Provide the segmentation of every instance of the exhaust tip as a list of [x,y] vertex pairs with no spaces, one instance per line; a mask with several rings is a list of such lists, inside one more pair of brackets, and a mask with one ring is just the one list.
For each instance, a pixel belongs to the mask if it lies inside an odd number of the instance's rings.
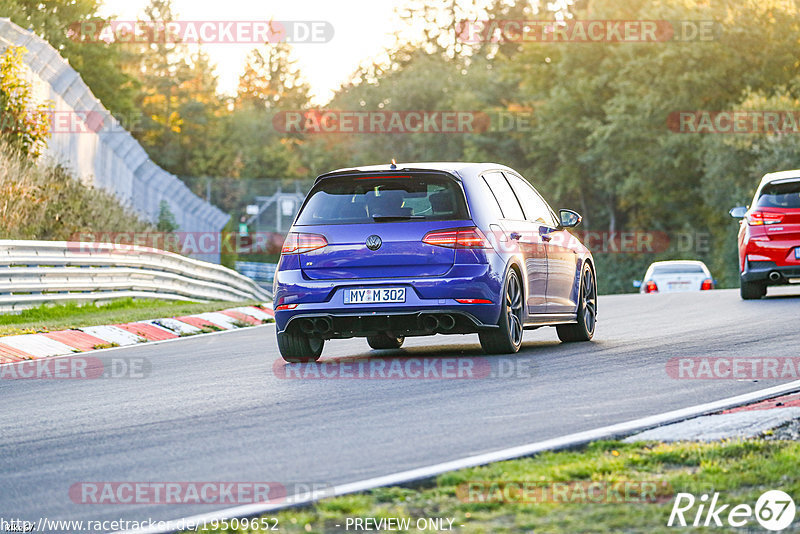
[[439,321],[436,316],[432,315],[426,315],[422,317],[422,325],[426,330],[433,331],[437,329],[439,325]]
[[769,279],[773,281],[777,281],[781,279],[781,275],[780,273],[776,271],[772,271],[769,275]]
[[440,316],[438,320],[442,330],[448,331],[455,327],[456,322],[454,316],[447,314]]
[[302,319],[299,323],[299,327],[302,332],[306,334],[310,334],[314,332],[315,327],[313,322],[309,319]]
[[317,332],[324,334],[329,332],[332,328],[331,322],[325,318],[318,318],[314,320],[314,327]]

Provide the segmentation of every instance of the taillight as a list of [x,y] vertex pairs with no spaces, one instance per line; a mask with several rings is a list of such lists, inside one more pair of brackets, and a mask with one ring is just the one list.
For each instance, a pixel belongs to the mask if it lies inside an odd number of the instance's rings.
[[476,248],[480,249],[491,248],[490,244],[483,233],[476,227],[467,227],[432,231],[428,233],[423,237],[422,242],[432,245],[450,248],[465,248],[472,249]]
[[755,211],[746,215],[749,226],[754,226],[767,225],[779,223],[783,220],[785,214],[757,211]]
[[326,247],[328,243],[324,236],[317,234],[290,232],[287,236],[282,248],[281,254],[300,254]]
[[297,308],[298,304],[284,304],[276,307],[275,310],[278,311],[287,310],[291,310]]
[[458,302],[462,304],[492,304],[492,301],[487,299],[473,299],[468,298],[464,299],[454,299]]
[[701,290],[710,290],[714,289],[714,282],[712,279],[708,278],[703,281],[701,285]]
[[647,281],[644,288],[645,289],[645,293],[654,293],[658,292],[658,288],[656,283],[655,282],[651,280],[652,281]]

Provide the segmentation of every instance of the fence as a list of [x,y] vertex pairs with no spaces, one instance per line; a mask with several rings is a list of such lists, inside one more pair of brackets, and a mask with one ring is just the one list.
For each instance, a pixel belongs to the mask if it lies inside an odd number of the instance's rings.
[[86,301],[102,301],[125,297],[204,301],[220,300],[231,301],[253,300],[268,301],[271,294],[250,279],[225,267],[146,247],[100,243],[0,240],[0,312],[15,311],[47,302]]
[[[313,184],[313,179],[300,179],[273,177],[265,178],[195,177],[184,176],[180,177],[194,193],[232,215],[237,222],[244,215],[251,232],[271,232],[286,233],[307,193]],[[258,211],[244,211],[251,207]]]

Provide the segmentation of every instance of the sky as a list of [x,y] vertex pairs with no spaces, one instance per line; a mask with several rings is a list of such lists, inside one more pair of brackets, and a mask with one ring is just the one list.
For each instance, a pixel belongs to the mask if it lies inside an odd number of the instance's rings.
[[[400,25],[394,13],[397,2],[389,0],[229,0],[221,1],[199,0],[172,0],[176,21],[327,21],[333,26],[334,36],[328,43],[299,43],[293,45],[297,65],[311,87],[315,104],[321,105],[327,102],[336,90],[361,63],[380,55],[384,48],[393,44],[392,34]],[[256,44],[222,43],[211,43],[202,45],[216,65],[220,92],[234,95],[245,62],[245,56]],[[141,18],[149,0],[104,0],[100,15],[113,16],[120,21],[134,21]]]

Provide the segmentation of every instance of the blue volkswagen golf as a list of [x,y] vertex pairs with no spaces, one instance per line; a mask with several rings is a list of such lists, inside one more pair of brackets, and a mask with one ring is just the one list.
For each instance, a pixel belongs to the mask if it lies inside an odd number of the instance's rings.
[[566,229],[577,226],[582,218],[572,210],[554,211],[521,175],[508,167],[491,163],[394,164],[338,170],[320,176],[307,196],[284,243],[274,282],[274,301],[279,351],[286,361],[315,361],[320,357],[325,340],[364,336],[373,349],[397,349],[408,336],[478,333],[482,348],[489,353],[513,353],[519,350],[524,330],[554,325],[562,341],[589,341],[594,333],[597,314],[595,266],[590,252]]

